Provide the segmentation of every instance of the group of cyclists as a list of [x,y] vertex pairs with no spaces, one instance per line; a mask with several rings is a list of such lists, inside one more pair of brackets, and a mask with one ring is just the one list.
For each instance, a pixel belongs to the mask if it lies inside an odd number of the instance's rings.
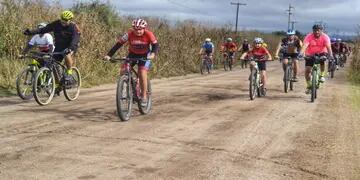
[[[334,53],[345,55],[344,57],[349,54],[350,50],[346,44],[339,39],[330,39],[328,35],[323,32],[323,27],[316,23],[312,28],[312,32],[306,35],[303,42],[296,35],[295,30],[289,30],[286,37],[281,40],[278,45],[274,57],[276,59],[281,59],[284,66],[288,63],[288,58],[292,58],[294,65],[293,81],[298,81],[299,65],[298,59],[305,57],[305,77],[307,85],[306,92],[308,94],[311,87],[310,78],[311,69],[314,63],[312,57],[316,54],[324,54],[330,59],[334,58]],[[20,57],[22,57],[34,46],[38,46],[41,52],[64,52],[64,55],[57,55],[53,57],[57,60],[61,62],[64,58],[67,69],[64,77],[64,81],[70,81],[69,77],[72,73],[71,69],[74,63],[73,56],[79,47],[80,31],[77,25],[73,22],[74,14],[67,10],[62,12],[59,19],[48,24],[44,23],[40,23],[36,29],[32,30],[26,29],[24,35],[35,35],[28,43]],[[147,105],[147,74],[150,68],[151,62],[155,57],[159,48],[159,44],[153,32],[147,29],[147,22],[142,19],[135,19],[132,23],[132,28],[122,36],[118,40],[115,44],[103,58],[105,61],[109,61],[116,51],[128,42],[128,58],[144,58],[149,61],[138,61],[138,69],[141,92],[141,105]],[[241,52],[240,60],[246,60],[257,59],[264,90],[267,83],[266,70],[266,61],[271,61],[273,59],[262,38],[256,37],[251,45],[246,38],[240,47],[230,38],[226,38],[226,40],[221,46],[220,51],[224,57],[229,57],[234,64],[235,62],[235,52]],[[213,65],[214,63],[214,57],[215,47],[210,38],[206,38],[202,45],[199,53],[210,58]],[[324,82],[326,73],[324,62],[321,62],[320,82]],[[253,68],[254,62],[250,60],[250,68]],[[49,32],[53,32],[55,37],[54,41]],[[125,67],[121,66],[121,74]],[[133,62],[132,66],[136,65]]]

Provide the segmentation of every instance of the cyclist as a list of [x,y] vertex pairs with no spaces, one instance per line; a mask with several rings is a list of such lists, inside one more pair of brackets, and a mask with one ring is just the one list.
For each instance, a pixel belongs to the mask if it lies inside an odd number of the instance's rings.
[[[52,35],[48,33],[41,33],[43,34],[38,34],[34,35],[28,43],[26,47],[23,51],[20,57],[23,57],[29,50],[35,46],[39,48],[37,49],[41,52],[46,52],[44,53],[53,52],[54,48],[54,43]],[[44,23],[41,23],[36,27],[39,29],[43,28],[48,24]]]
[[[242,53],[243,54],[250,51],[251,47],[251,46],[247,39],[244,39],[243,44],[242,43],[241,47],[239,47],[238,51]],[[243,61],[240,63],[245,64],[245,68],[246,66],[247,61]]]
[[349,55],[349,50],[347,46],[343,41],[342,43],[342,39],[338,38],[335,43],[333,43],[331,47],[332,47],[332,50],[334,54],[339,54],[342,59],[343,57],[344,63],[346,63],[347,57],[348,53]]
[[65,52],[64,56],[62,55],[54,55],[54,58],[58,61],[62,61],[65,57],[65,63],[67,68],[66,72],[64,76],[64,80],[71,83],[72,78],[71,78],[73,63],[73,54],[77,51],[80,38],[80,31],[77,25],[72,21],[74,17],[73,12],[66,10],[61,13],[60,19],[52,22],[44,27],[40,29],[32,30],[26,29],[24,32],[25,35],[42,34],[52,32],[54,32],[55,40],[55,47],[54,52]]
[[[272,57],[268,50],[264,47],[262,46],[263,42],[262,38],[256,37],[253,42],[254,42],[253,48],[248,52],[244,53],[241,57],[241,59],[249,59],[253,57],[254,58],[258,60],[258,67],[260,71],[261,77],[261,79],[263,83],[264,90],[266,91],[265,85],[267,84],[266,65],[266,61],[268,60],[272,61]],[[256,63],[252,61],[250,64],[250,68],[251,70],[254,66],[255,64]]]
[[210,38],[206,38],[205,41],[201,47],[199,54],[203,57],[202,58],[203,60],[206,56],[210,58],[211,62],[211,67],[213,70],[213,63],[214,65],[213,56],[215,47],[213,43],[212,43]]
[[302,45],[302,41],[295,35],[297,31],[293,30],[288,30],[287,33],[287,37],[282,39],[279,43],[276,50],[275,55],[275,59],[279,59],[279,54],[281,49],[282,53],[282,56],[281,54],[282,59],[281,59],[283,63],[283,68],[285,72],[285,68],[288,62],[288,57],[292,58],[294,67],[293,70],[294,71],[293,76],[294,74],[292,81],[296,82],[298,81],[297,74],[299,69],[299,65],[297,57],[298,57],[298,53],[301,49]]
[[[322,31],[323,29],[322,25],[316,24],[312,26],[313,32],[306,35],[306,36],[304,40],[304,44],[300,52],[299,56],[303,56],[304,52],[307,58],[305,58],[305,77],[307,85],[306,92],[308,95],[311,91],[311,86],[310,75],[312,68],[314,64],[314,61],[312,57],[316,54],[323,55],[329,55],[329,58],[333,58],[333,54],[331,48],[330,40],[329,36]],[[325,63],[321,61],[320,66],[321,71],[320,73],[320,77],[319,81],[321,82],[325,82]]]
[[232,64],[235,64],[235,52],[237,49],[237,45],[233,42],[232,38],[228,38],[227,37],[226,42],[221,45],[221,49],[220,52],[222,52],[225,59],[228,55],[229,56],[232,62]]
[[[128,52],[128,58],[143,58],[149,60],[143,61],[139,61],[137,65],[138,65],[139,78],[141,91],[142,92],[141,97],[141,106],[145,107],[147,104],[147,74],[151,64],[150,60],[154,59],[159,47],[158,41],[154,35],[151,31],[147,29],[147,22],[142,19],[135,19],[132,23],[132,29],[131,29],[121,37],[120,37],[118,41],[107,54],[103,59],[107,61],[110,60],[117,50],[123,46],[127,41],[129,45]],[[123,74],[125,67],[122,65],[120,74]],[[133,62],[132,66],[136,65]]]

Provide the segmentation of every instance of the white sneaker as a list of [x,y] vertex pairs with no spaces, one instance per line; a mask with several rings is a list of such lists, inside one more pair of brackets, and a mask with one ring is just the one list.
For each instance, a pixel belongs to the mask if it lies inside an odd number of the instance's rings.
[[320,76],[319,82],[324,83],[325,82],[325,78],[322,76]]
[[339,70],[339,66],[337,64],[336,66],[336,70]]

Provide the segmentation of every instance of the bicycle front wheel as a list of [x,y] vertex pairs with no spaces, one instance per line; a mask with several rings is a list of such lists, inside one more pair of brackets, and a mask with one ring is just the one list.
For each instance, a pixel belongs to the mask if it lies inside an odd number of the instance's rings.
[[311,93],[311,102],[314,102],[316,98],[317,85],[318,77],[317,70],[313,70],[312,73],[312,78]]
[[206,66],[205,68],[205,64],[206,65],[204,60],[202,60],[202,62],[200,64],[200,73],[203,74],[204,74]]
[[251,70],[251,73],[249,79],[250,80],[249,87],[249,95],[251,100],[254,100],[255,98],[257,87],[257,82],[256,84],[257,79],[256,70],[252,69],[254,70]]
[[76,67],[72,67],[72,71],[73,73],[71,75],[71,80],[69,85],[65,85],[64,92],[64,94],[66,98],[68,101],[72,101],[78,98],[79,94],[80,94],[81,80],[81,76],[79,71]]
[[289,83],[291,79],[290,74],[291,74],[290,70],[291,70],[289,66],[287,64],[286,67],[284,74],[284,81],[283,79],[284,83],[284,92],[287,93],[289,88]]
[[43,67],[37,72],[34,78],[33,85],[33,94],[36,101],[39,105],[45,105],[49,104],[54,96],[55,90],[55,80],[53,72],[48,68],[47,67]]
[[[20,98],[24,100],[28,100],[32,98],[33,96],[33,92],[32,88],[33,84],[33,77],[35,76],[36,72],[37,71],[32,70],[31,67],[28,67],[24,69],[23,70],[17,77],[16,82],[16,87],[17,93]],[[35,69],[34,67],[33,69]]]
[[228,71],[229,67],[229,61],[227,57],[224,61],[224,70],[227,71]]
[[130,119],[133,102],[133,98],[132,87],[129,78],[129,76],[125,75],[124,75],[119,78],[117,86],[116,97],[117,113],[121,121],[127,121]]
[[[148,97],[147,105],[145,107],[141,106],[141,103],[138,103],[138,107],[141,114],[148,114],[150,112],[152,104],[152,97],[151,95],[152,91],[151,86],[151,82],[148,78],[147,83],[147,99]],[[141,95],[141,92],[140,93]]]

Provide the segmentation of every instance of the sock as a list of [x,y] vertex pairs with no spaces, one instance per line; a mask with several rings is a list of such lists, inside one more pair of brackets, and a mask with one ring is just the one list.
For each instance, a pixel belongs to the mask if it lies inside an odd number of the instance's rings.
[[306,81],[307,87],[307,88],[311,87],[311,81]]
[[320,74],[320,76],[324,77],[326,74],[325,70],[324,72],[323,70]]
[[72,69],[67,69],[66,72],[69,76],[70,75],[72,74]]

